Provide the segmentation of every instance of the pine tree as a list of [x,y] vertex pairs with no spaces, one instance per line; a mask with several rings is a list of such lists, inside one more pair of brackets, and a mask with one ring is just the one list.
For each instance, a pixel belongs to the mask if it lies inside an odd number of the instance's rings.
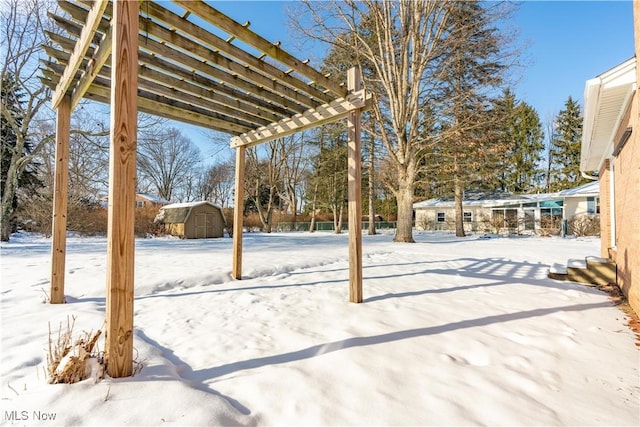
[[[42,187],[42,183],[38,176],[37,171],[39,164],[33,160],[29,160],[33,150],[33,146],[27,135],[17,135],[16,129],[23,129],[23,119],[21,115],[24,110],[23,103],[24,93],[13,75],[8,73],[3,76],[0,86],[0,96],[3,112],[0,116],[0,197],[2,201],[2,241],[8,241],[10,233],[15,231],[16,225],[15,212],[18,206],[18,195],[20,189],[25,195],[33,194],[38,188]],[[7,119],[11,118],[12,123]]]
[[515,102],[515,98],[511,97],[510,103],[512,110],[508,117],[504,131],[504,136],[509,139],[509,148],[506,152],[505,161],[503,168],[503,191],[514,193],[527,193],[535,190],[539,184],[543,172],[540,167],[544,145],[543,141],[544,135],[538,114],[534,108],[524,102]]
[[346,136],[344,126],[338,123],[323,126],[318,129],[316,139],[313,143],[318,146],[318,153],[314,160],[314,169],[308,184],[310,188],[306,193],[311,197],[312,210],[318,207],[326,209],[333,214],[334,227],[335,233],[340,233],[342,226],[342,215],[347,201],[347,172],[345,166],[347,162]]
[[501,82],[505,67],[499,59],[500,47],[498,29],[494,27],[489,13],[480,2],[459,1],[455,3],[455,7],[450,17],[451,25],[447,41],[448,47],[442,75],[446,76],[443,80],[446,85],[444,99],[450,100],[444,117],[442,139],[439,155],[447,159],[442,165],[447,167],[454,191],[455,207],[456,236],[460,237],[464,236],[462,201],[464,192],[483,166],[488,162],[492,152],[490,145],[490,127],[495,126],[490,92]]
[[579,104],[569,96],[565,104],[565,108],[558,115],[555,121],[554,132],[550,142],[551,146],[549,155],[550,157],[550,191],[558,191],[569,188],[588,182],[586,178],[582,177],[579,169],[581,148],[582,128],[582,116]]

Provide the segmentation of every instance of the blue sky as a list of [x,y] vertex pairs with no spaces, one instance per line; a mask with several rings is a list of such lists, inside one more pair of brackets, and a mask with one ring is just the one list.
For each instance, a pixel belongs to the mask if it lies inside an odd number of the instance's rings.
[[[619,1],[523,1],[511,24],[519,30],[519,44],[522,52],[521,58],[524,65],[519,72],[519,80],[514,90],[518,99],[526,102],[536,109],[544,126],[563,108],[569,95],[582,103],[585,81],[592,78],[626,60],[634,55],[633,8],[631,0]],[[214,1],[213,6],[239,22],[250,21],[252,30],[271,41],[281,41],[284,49],[303,59],[310,56],[296,50],[296,42],[289,37],[287,7],[293,2],[281,1]]]
[[524,53],[524,60],[529,63],[523,71],[522,79],[516,88],[517,97],[537,109],[543,123],[562,109],[569,95],[582,103],[585,81],[595,77],[624,61],[634,56],[633,11],[632,1],[627,1],[570,1],[565,2],[541,1],[531,1],[523,3],[517,15],[515,24],[520,28],[521,40],[530,43]]
[[[548,114],[558,114],[569,95],[581,101],[585,81],[634,56],[633,9],[631,0],[621,1],[523,1],[513,23],[520,31],[520,42],[525,46],[522,57],[525,66],[516,89],[518,98],[530,104],[539,111],[541,120],[546,120]],[[283,48],[295,53],[295,43],[288,40],[286,5],[292,2],[270,1],[219,1],[212,4],[217,8],[240,22],[251,21],[251,29],[271,41],[281,40]]]

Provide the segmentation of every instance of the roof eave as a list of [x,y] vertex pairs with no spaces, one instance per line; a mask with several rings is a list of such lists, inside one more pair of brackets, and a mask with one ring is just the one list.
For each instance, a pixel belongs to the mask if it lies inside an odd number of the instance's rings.
[[636,63],[635,58],[631,58],[623,63],[593,79],[588,80],[585,85],[584,98],[583,133],[581,151],[580,171],[591,172],[595,170],[599,170],[604,160],[610,156],[613,148],[613,140],[636,89],[636,77],[635,73]]

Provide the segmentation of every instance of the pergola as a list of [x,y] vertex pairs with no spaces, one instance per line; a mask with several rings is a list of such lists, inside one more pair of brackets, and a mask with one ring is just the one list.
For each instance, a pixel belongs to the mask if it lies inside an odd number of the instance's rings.
[[110,104],[110,160],[109,183],[105,360],[108,374],[113,377],[131,376],[133,355],[134,229],[137,111],[144,112],[230,134],[232,147],[236,148],[235,196],[232,276],[237,279],[242,277],[243,183],[246,148],[347,117],[348,144],[349,301],[362,303],[360,112],[371,106],[371,97],[362,89],[357,69],[349,69],[346,88],[299,60],[250,30],[249,23],[239,24],[202,0],[149,1],[63,0],[58,3],[67,16],[50,15],[63,32],[47,34],[57,47],[46,47],[50,60],[44,61],[42,82],[53,89],[52,104],[57,113],[50,303],[63,303],[64,296],[69,139],[71,110],[84,98]]

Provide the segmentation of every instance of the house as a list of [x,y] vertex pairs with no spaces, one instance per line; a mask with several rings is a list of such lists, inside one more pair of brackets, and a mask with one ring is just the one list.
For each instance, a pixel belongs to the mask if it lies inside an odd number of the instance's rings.
[[147,193],[136,193],[136,206],[137,208],[154,206],[152,207],[159,207],[170,204],[170,201],[167,200],[158,196]]
[[[136,208],[151,207],[159,207],[170,204],[171,202],[158,196],[147,193],[136,193],[135,204]],[[100,205],[104,207],[108,207],[108,196],[100,198]]]
[[[573,228],[568,226],[576,223],[576,218],[587,217],[597,220],[599,212],[599,199],[598,182],[593,182],[556,193],[514,195],[505,193],[466,192],[463,201],[463,223],[466,231],[521,233],[564,233],[573,234]],[[416,228],[423,230],[444,230],[455,229],[455,207],[453,197],[448,198],[435,198],[413,204]]]
[[164,223],[166,231],[172,235],[190,239],[195,238],[209,238],[222,237],[226,226],[226,222],[221,208],[207,201],[197,201],[199,202],[180,203],[167,205],[162,207],[155,221]]
[[638,59],[640,55],[640,2],[634,2],[635,49],[636,56],[586,82],[584,97],[583,132],[580,169],[587,174],[597,170],[600,184],[601,216],[601,244],[600,257],[614,262],[616,267],[615,280],[636,313],[640,313],[640,111],[640,97],[637,91],[637,84],[639,77]]

